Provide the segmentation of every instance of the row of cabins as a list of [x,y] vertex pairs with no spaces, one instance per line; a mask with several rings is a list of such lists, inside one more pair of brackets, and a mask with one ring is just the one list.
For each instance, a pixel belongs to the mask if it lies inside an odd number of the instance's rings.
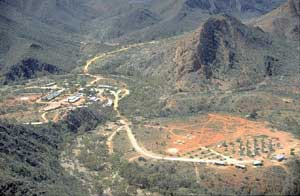
[[[285,155],[281,154],[279,154],[274,157],[277,161],[282,161],[286,159]],[[259,160],[254,160],[256,161],[253,161],[252,165],[257,167],[262,166],[263,166],[263,161]],[[216,161],[214,164],[218,166],[227,166],[228,164],[227,162],[223,161]],[[246,165],[240,164],[235,164],[235,167],[241,169],[246,169]]]
[[[259,160],[254,160],[256,161],[253,161],[252,165],[257,167],[262,166],[263,166],[263,161]],[[235,167],[241,169],[246,169],[246,165],[240,164],[235,164]]]
[[[227,166],[228,164],[227,162],[223,161],[216,161],[214,164],[218,166]],[[255,166],[263,166],[263,162],[259,160],[254,160],[256,161],[253,161],[252,165]],[[235,164],[235,167],[241,169],[246,169],[246,165],[240,164]]]

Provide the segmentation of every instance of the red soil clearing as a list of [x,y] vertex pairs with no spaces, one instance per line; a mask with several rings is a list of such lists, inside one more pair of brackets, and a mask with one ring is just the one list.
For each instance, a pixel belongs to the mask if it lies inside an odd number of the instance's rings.
[[[233,141],[240,137],[251,136],[255,136],[264,135],[278,139],[282,145],[286,148],[288,146],[294,146],[299,144],[299,140],[297,140],[290,134],[286,132],[273,130],[269,128],[267,122],[260,122],[252,121],[238,117],[228,115],[218,114],[209,114],[209,115],[195,119],[185,122],[183,122],[168,124],[165,130],[170,131],[170,138],[167,142],[167,148],[177,148],[180,154],[195,150],[203,146],[209,146],[214,145],[225,140],[228,141]],[[176,133],[176,130],[180,130],[180,134]]]

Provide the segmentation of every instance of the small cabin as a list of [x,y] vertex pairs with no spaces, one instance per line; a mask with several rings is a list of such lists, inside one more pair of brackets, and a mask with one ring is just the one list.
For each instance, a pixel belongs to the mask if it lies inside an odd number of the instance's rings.
[[216,161],[214,164],[218,166],[226,166],[228,164],[226,162],[222,161]]
[[246,169],[246,166],[241,164],[236,164],[235,167],[239,169]]
[[56,91],[52,92],[49,94],[43,97],[42,98],[43,101],[50,101],[54,99],[62,94],[63,90],[58,90],[60,91]]
[[285,155],[281,154],[279,154],[275,156],[275,158],[277,161],[281,161],[285,160]]
[[260,160],[255,160],[254,162],[253,160],[253,165],[256,166],[262,166],[263,164],[264,163]]
[[90,102],[91,101],[96,102],[99,100],[97,97],[89,97]]
[[46,84],[46,87],[48,87],[56,85],[56,82],[53,82]]
[[68,102],[70,103],[74,103],[80,100],[80,97],[78,96],[72,96],[68,98]]

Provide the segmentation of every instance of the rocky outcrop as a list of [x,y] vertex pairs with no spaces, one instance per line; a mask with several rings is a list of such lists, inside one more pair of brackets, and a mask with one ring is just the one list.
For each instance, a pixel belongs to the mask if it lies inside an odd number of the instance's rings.
[[197,73],[200,79],[210,79],[217,76],[222,72],[230,71],[232,69],[239,69],[242,67],[234,67],[242,58],[247,52],[247,48],[251,49],[268,47],[270,43],[267,35],[258,29],[248,27],[240,22],[239,20],[227,15],[215,17],[208,19],[195,33],[193,33],[183,40],[179,42],[174,59],[177,65],[176,69],[177,79],[178,81],[187,74],[192,73]]
[[268,77],[275,75],[276,75],[278,70],[281,65],[277,62],[279,62],[279,59],[277,59],[271,56],[265,56],[264,58],[265,64],[264,62],[265,66],[265,76],[270,76]]
[[8,84],[10,82],[16,81],[22,79],[29,79],[42,75],[53,74],[57,74],[62,72],[62,70],[56,66],[54,65],[44,63],[40,63],[38,60],[34,59],[25,59],[20,63],[9,67],[9,70],[4,73],[4,84]]

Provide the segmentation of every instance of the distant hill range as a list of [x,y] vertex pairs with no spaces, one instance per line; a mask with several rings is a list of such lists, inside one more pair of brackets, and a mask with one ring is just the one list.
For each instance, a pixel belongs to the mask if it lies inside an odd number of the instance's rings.
[[194,30],[204,21],[212,15],[223,13],[229,13],[241,19],[247,19],[265,14],[277,7],[285,1],[281,0],[168,0],[80,0],[62,0],[58,1],[48,0],[0,0],[0,63],[7,67],[18,63],[27,58],[35,58],[48,63],[62,66],[67,70],[71,70],[82,62],[80,57],[88,56],[91,50],[82,50],[82,43],[114,43],[139,42],[173,36],[188,31]]
[[89,33],[94,37],[101,40],[114,40],[114,42],[133,41],[141,41],[154,39],[171,36],[195,29],[197,27],[204,21],[212,15],[226,13],[233,15],[241,19],[247,19],[259,16],[272,10],[282,4],[284,0],[205,0],[147,0],[143,1],[125,0],[119,4],[120,0],[102,1],[97,1],[89,1],[89,5],[94,8],[98,8],[104,14],[84,24],[89,28],[94,30]]

